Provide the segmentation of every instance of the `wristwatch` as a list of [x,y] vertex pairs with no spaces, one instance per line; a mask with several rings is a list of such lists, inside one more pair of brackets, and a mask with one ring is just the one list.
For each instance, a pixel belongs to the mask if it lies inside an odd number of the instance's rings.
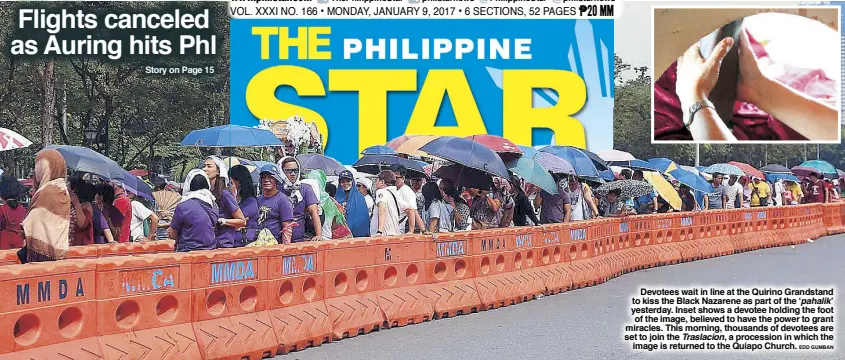
[[695,117],[695,114],[700,110],[706,107],[711,108],[715,110],[714,105],[710,101],[705,99],[706,100],[701,100],[697,101],[690,106],[689,111],[689,117],[685,120],[684,125],[685,128],[689,128]]

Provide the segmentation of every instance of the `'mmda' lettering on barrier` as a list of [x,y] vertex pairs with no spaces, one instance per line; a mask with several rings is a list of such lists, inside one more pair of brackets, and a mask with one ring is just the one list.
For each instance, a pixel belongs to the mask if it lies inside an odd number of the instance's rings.
[[135,293],[140,293],[161,290],[171,288],[178,288],[179,266],[170,266],[172,267],[142,269],[121,271],[120,276],[121,285],[124,294]]
[[547,232],[546,235],[547,235],[544,239],[544,243],[548,245],[556,244],[560,244],[560,239],[558,233],[555,231],[551,232]]
[[316,272],[316,258],[315,253],[285,256],[282,259],[282,275],[300,274],[303,273]]
[[585,240],[587,236],[587,234],[586,229],[582,228],[580,229],[571,229],[570,232],[570,240],[576,241],[581,240]]
[[516,247],[519,248],[525,247],[529,247],[533,246],[533,240],[530,234],[526,234],[528,235],[517,235],[516,238]]
[[459,240],[461,241],[439,242],[436,244],[437,248],[437,257],[446,257],[466,255],[466,240]]
[[691,217],[682,217],[681,220],[681,226],[689,226],[693,225],[693,218]]
[[252,280],[257,278],[256,274],[257,268],[256,263],[258,259],[248,259],[244,260],[218,263],[211,263],[211,284],[248,280]]
[[620,223],[619,226],[619,232],[622,233],[627,233],[629,230],[629,224],[627,223]]
[[[67,299],[70,292],[68,280],[64,279],[59,279],[56,283],[50,280],[40,281],[31,288],[30,283],[16,284],[16,305],[23,305],[29,304],[32,298],[31,291],[37,289],[36,299],[38,303],[49,302],[55,299],[60,300]],[[77,298],[85,296],[83,285],[82,278],[77,278],[75,296]],[[53,284],[56,288],[57,298],[53,298]]]
[[494,239],[481,239],[481,251],[484,252],[495,250],[506,249],[506,243],[504,239],[500,238]]

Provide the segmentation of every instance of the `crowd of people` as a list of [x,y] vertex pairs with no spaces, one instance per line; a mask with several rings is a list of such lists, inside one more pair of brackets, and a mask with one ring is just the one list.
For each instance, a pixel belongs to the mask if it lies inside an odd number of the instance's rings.
[[[20,248],[19,255],[22,263],[63,259],[70,246],[173,239],[179,252],[374,236],[394,236],[410,233],[429,234],[517,226],[527,226],[642,214],[831,202],[840,200],[839,182],[814,173],[799,182],[778,180],[773,183],[754,177],[712,174],[711,193],[696,191],[672,179],[681,201],[680,209],[674,209],[657,190],[639,197],[622,199],[620,190],[611,190],[599,197],[593,189],[599,184],[570,175],[551,174],[557,183],[557,192],[553,194],[512,175],[511,179],[493,178],[490,188],[461,187],[446,179],[431,179],[396,164],[374,175],[342,171],[331,183],[323,170],[304,171],[296,157],[287,157],[259,169],[259,182],[255,184],[250,170],[244,165],[229,166],[218,156],[207,157],[201,167],[188,173],[179,193],[160,179],[154,183],[153,203],[138,197],[119,183],[90,176],[69,175],[64,160],[57,150],[42,150],[36,157],[33,188],[28,206],[21,201],[27,194],[16,178],[4,177],[0,183],[0,249]],[[641,170],[623,169],[619,175],[622,180],[646,181]]]

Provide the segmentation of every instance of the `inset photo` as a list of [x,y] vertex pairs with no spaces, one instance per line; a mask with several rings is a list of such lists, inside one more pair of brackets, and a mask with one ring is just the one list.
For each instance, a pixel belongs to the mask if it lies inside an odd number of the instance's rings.
[[840,29],[840,8],[823,6],[771,8],[652,7],[653,58],[652,143],[841,143],[841,95],[842,63]]

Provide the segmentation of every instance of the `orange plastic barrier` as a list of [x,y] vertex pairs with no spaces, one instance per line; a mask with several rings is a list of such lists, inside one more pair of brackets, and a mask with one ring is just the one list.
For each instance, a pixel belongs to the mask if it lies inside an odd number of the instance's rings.
[[329,245],[321,242],[309,242],[279,247],[272,247],[268,254],[268,274],[265,287],[268,295],[268,311],[278,345],[277,353],[283,354],[331,341],[332,323],[329,319],[329,313],[324,302],[324,292],[331,290],[324,284],[323,270],[324,258],[322,248]]
[[[0,266],[0,293],[7,301],[0,305],[0,359],[98,358],[103,359],[259,359],[385,328],[411,324],[519,303],[541,296],[600,283],[627,271],[769,247],[805,243],[807,239],[845,231],[845,203],[837,203],[637,216],[561,224],[430,235],[412,235],[296,244],[270,247],[172,253],[173,241],[78,247],[71,250],[69,260],[50,263]],[[18,262],[15,250],[0,251],[0,265]]]
[[270,248],[255,248],[231,250],[199,251],[188,255],[191,261],[192,287],[192,324],[203,359],[244,358],[256,359],[275,355],[279,342],[277,341],[267,310],[267,265]]
[[138,359],[146,357],[153,359],[192,359],[200,357],[200,352],[191,322],[191,292],[192,272],[190,259],[185,254],[150,254],[146,255],[97,259],[97,306],[99,338],[105,359]]
[[89,260],[68,261],[7,266],[0,268],[0,295],[4,301],[0,302],[0,353],[4,354],[0,359],[56,359],[60,353],[66,358],[103,358],[103,352],[97,338],[98,332],[96,273],[96,264]]
[[474,312],[481,308],[481,302],[474,279],[477,274],[473,273],[475,268],[470,262],[469,244],[476,232],[458,232],[456,233],[436,234],[434,241],[427,243],[426,260],[426,273],[430,282],[429,291],[432,295],[435,314],[435,318],[442,318]]

